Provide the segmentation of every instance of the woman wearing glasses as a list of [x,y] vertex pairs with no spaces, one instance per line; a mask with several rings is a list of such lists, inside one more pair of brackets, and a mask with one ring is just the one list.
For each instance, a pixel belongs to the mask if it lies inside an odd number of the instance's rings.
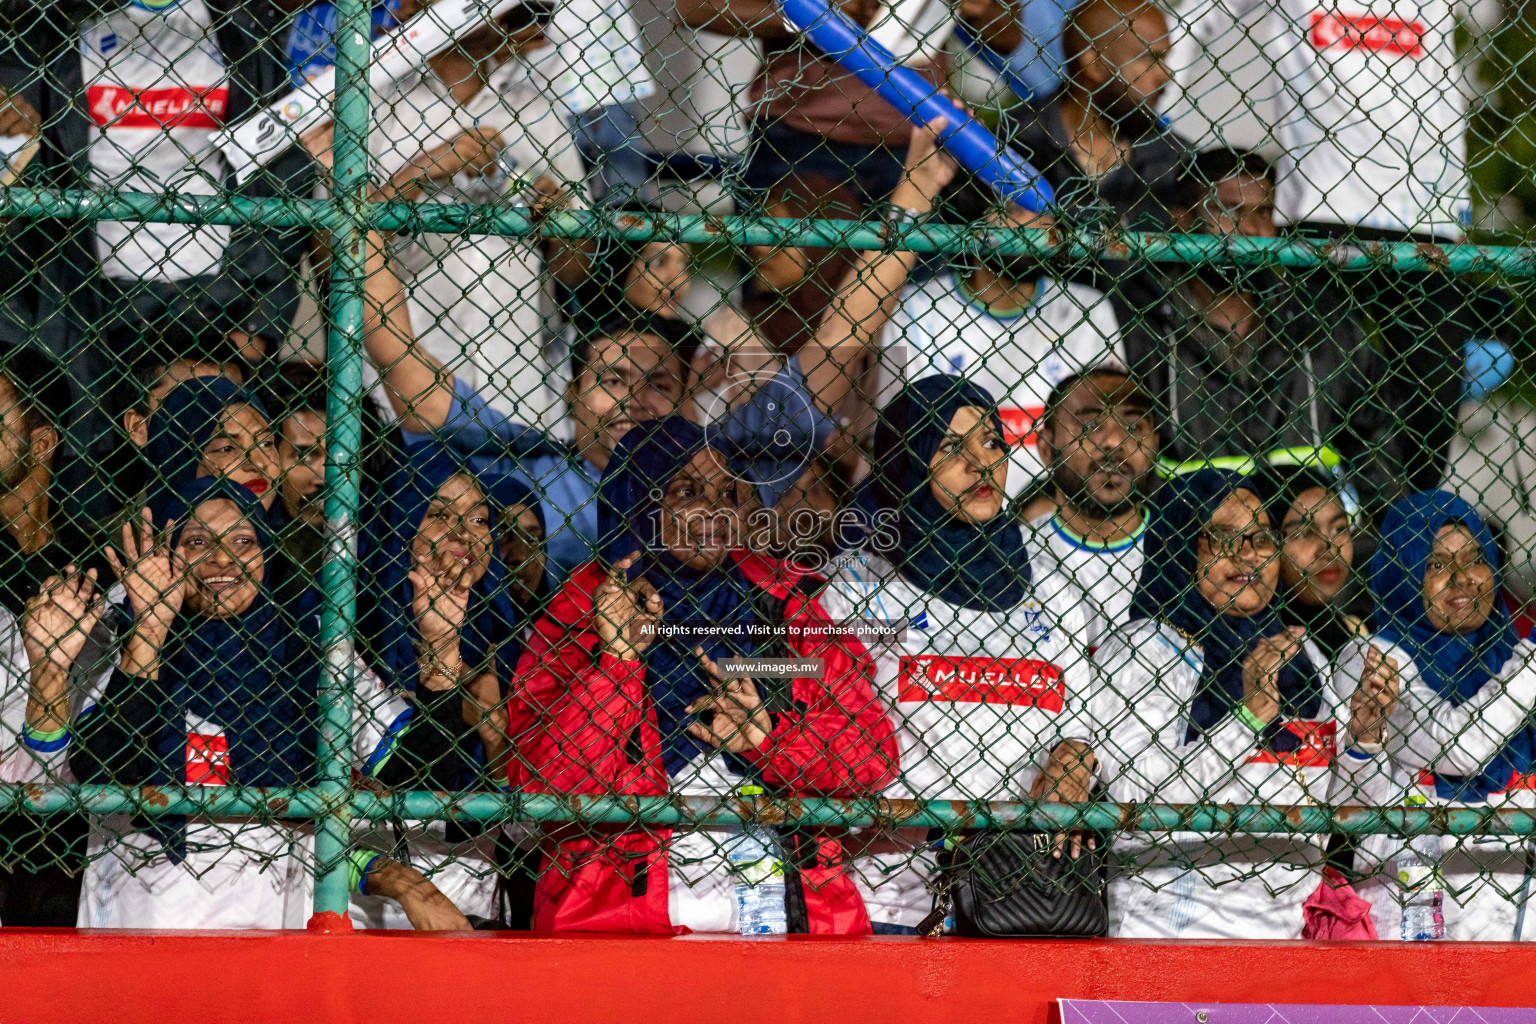
[[[1326,660],[1300,627],[1284,625],[1275,609],[1282,545],[1252,480],[1235,473],[1206,469],[1170,482],[1157,497],[1146,537],[1146,562],[1127,624],[1117,628],[1094,655],[1106,681],[1093,705],[1101,774],[1116,801],[1300,804],[1325,795],[1333,752],[1333,712],[1324,700]],[[1129,833],[1115,842],[1121,872],[1110,888],[1112,935],[1167,938],[1295,938],[1301,934],[1303,902],[1316,885],[1323,852],[1311,838],[1257,835],[1207,836]]]
[[[1334,685],[1348,689],[1373,676],[1400,685],[1401,698],[1372,743],[1353,738],[1339,759],[1341,785],[1331,794],[1335,803],[1529,809],[1536,805],[1536,729],[1530,717],[1536,705],[1536,644],[1518,638],[1505,606],[1498,551],[1486,524],[1472,506],[1448,492],[1424,492],[1398,502],[1387,512],[1371,569],[1377,632],[1368,642],[1355,643],[1339,661]],[[1525,921],[1536,859],[1526,838],[1429,836],[1409,846],[1402,839],[1375,835],[1363,840],[1356,870],[1378,868],[1377,877],[1356,883],[1360,895],[1372,903],[1377,932],[1383,938],[1441,932],[1449,939],[1510,941],[1536,937],[1536,920]],[[1421,886],[1429,895],[1407,893],[1395,878],[1423,879],[1438,862],[1439,878]]]

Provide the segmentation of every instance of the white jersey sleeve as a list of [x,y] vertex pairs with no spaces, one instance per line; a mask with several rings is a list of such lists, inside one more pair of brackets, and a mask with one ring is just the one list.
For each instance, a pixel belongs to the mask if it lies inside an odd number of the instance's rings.
[[1399,649],[1395,655],[1400,662],[1401,696],[1393,716],[1387,742],[1393,757],[1410,770],[1425,769],[1452,775],[1476,775],[1529,720],[1532,707],[1536,707],[1536,644],[1522,639],[1503,668],[1471,698],[1457,705],[1441,697],[1424,681],[1415,662]]
[[[55,736],[29,742],[29,732],[25,724],[30,691],[30,663],[23,643],[19,623],[7,609],[0,609],[0,781],[9,782],[33,781],[45,777],[53,758],[53,752],[36,748]],[[57,757],[62,760],[62,743]]]
[[1057,578],[1048,591],[1036,590],[1036,596],[1045,612],[1054,622],[1061,635],[1060,667],[1067,684],[1067,698],[1059,730],[1061,739],[1075,739],[1091,743],[1096,735],[1094,703],[1102,686],[1101,677],[1093,661],[1090,646],[1092,617],[1088,599],[1074,583]]
[[1171,631],[1147,619],[1114,630],[1095,656],[1102,678],[1092,713],[1098,732],[1095,743],[1102,775],[1116,799],[1182,803],[1197,802],[1228,783],[1255,747],[1254,731],[1230,714],[1211,729],[1191,740],[1186,739],[1189,724],[1186,712],[1204,667],[1200,652]]
[[[1220,39],[1251,13],[1263,5],[1264,0],[1193,0],[1178,6],[1179,19],[1194,42],[1201,45],[1207,45]],[[1184,40],[1176,38],[1175,48]]]
[[358,659],[354,664],[355,678],[354,682],[353,749],[361,775],[374,777],[394,753],[400,736],[415,718],[415,706]]
[[[23,644],[20,623],[7,611],[0,609],[0,696],[0,782],[41,782],[68,783],[76,781],[67,764],[72,735],[70,728],[46,733],[26,725],[27,707],[31,697],[30,660]],[[84,709],[94,704],[111,677],[117,657],[117,629],[115,613],[111,604],[90,635],[70,672],[69,694],[70,722],[76,721]]]
[[504,74],[492,75],[490,86],[471,100],[468,111],[476,127],[488,127],[497,131],[502,142],[501,168],[528,179],[547,173],[557,179],[561,186],[570,189],[579,206],[587,199],[584,168],[572,132],[549,99],[528,78]]
[[1071,283],[1066,285],[1066,293],[1071,303],[1087,315],[1078,330],[1079,335],[1073,348],[1082,356],[1076,360],[1078,365],[1072,372],[1080,373],[1104,365],[1114,365],[1122,369],[1128,366],[1126,352],[1119,323],[1110,300],[1102,293],[1086,285]]

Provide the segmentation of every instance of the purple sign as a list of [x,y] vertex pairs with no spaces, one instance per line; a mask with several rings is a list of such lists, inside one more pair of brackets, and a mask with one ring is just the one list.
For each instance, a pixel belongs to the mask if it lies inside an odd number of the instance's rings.
[[1061,1024],[1530,1024],[1532,1009],[1472,1007],[1378,1006],[1208,1003],[1178,1003],[1060,999]]

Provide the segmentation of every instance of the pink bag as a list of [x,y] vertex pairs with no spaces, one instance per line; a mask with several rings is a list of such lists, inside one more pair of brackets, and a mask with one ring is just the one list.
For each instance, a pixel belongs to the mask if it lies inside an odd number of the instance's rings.
[[1378,940],[1378,935],[1371,915],[1372,905],[1358,895],[1351,884],[1334,867],[1324,867],[1322,882],[1305,902],[1303,908],[1304,923],[1302,935],[1303,939]]

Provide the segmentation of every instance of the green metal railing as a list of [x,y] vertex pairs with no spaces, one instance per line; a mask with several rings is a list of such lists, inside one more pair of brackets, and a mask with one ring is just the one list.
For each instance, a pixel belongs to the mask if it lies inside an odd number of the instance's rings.
[[328,816],[374,821],[427,820],[499,821],[522,820],[646,825],[658,828],[691,828],[752,823],[799,826],[940,829],[953,832],[991,828],[1081,829],[1106,832],[1187,832],[1211,834],[1306,835],[1334,833],[1411,835],[1434,834],[1475,837],[1536,835],[1536,809],[1492,808],[1151,804],[1012,802],[686,796],[651,797],[569,796],[479,793],[460,795],[420,791],[392,793],[357,792],[339,803],[324,789],[238,787],[6,786],[0,786],[0,810],[48,814],[73,813],[323,820]]
[[321,631],[326,664],[320,692],[322,720],[318,763],[321,793],[327,798],[323,815],[317,820],[315,912],[347,915],[350,811],[345,798],[350,784],[354,667],[352,640],[356,616],[357,542],[356,514],[359,506],[366,229],[362,222],[368,193],[367,136],[369,117],[368,65],[370,12],[366,0],[343,0],[338,4],[336,120],[332,193],[337,225],[330,234],[332,247],[330,329],[327,348],[330,388],[327,398],[326,531],[328,548],[322,570],[323,609]]
[[257,199],[228,196],[167,196],[124,192],[107,197],[88,191],[12,187],[0,191],[0,217],[56,217],[238,226],[256,224],[280,228],[308,227],[344,233],[355,228],[422,233],[486,234],[512,237],[591,238],[764,246],[794,246],[875,250],[891,248],[934,254],[972,252],[982,245],[1009,255],[1078,259],[1101,257],[1187,264],[1226,262],[1304,267],[1327,266],[1349,271],[1384,269],[1404,272],[1501,273],[1514,277],[1536,277],[1536,247],[1394,242],[1352,243],[1284,237],[1272,239],[1150,232],[1091,233],[1061,229],[973,229],[964,225],[916,224],[889,231],[876,223],[843,220],[666,214],[651,216],[593,210],[571,211],[540,217],[521,207],[499,208],[445,203],[369,202],[361,198],[344,206],[340,190],[342,164],[337,154],[338,193],[333,200]]

